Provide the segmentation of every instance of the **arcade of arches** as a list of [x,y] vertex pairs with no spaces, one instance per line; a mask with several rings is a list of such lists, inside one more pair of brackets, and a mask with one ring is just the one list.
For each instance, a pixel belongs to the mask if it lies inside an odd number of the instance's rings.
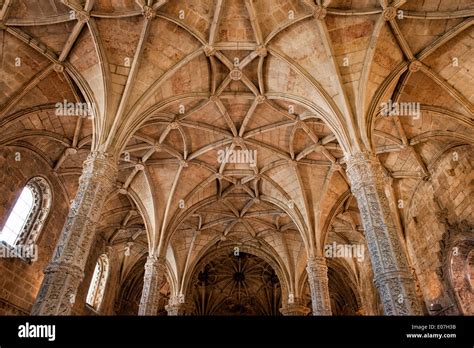
[[[469,0],[0,0],[0,255],[0,314],[73,315],[474,315],[474,219],[472,197],[474,86],[474,4]],[[36,252],[33,258],[21,254],[27,247]]]

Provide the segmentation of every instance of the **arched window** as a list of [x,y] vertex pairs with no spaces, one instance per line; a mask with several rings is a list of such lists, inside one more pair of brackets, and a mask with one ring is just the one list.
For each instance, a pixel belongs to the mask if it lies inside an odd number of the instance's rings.
[[25,247],[35,244],[50,210],[51,202],[51,191],[48,183],[43,177],[35,177],[30,179],[23,189],[12,210],[0,234],[0,241],[12,247]]
[[108,274],[108,257],[104,254],[99,257],[95,267],[94,272],[90,286],[88,292],[86,303],[92,307],[96,310],[98,310],[102,301],[105,289],[106,282]]

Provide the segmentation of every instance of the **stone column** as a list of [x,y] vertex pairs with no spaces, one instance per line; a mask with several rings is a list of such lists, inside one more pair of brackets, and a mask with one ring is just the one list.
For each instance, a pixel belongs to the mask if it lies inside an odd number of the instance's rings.
[[311,310],[307,307],[306,307],[301,299],[297,298],[295,298],[293,302],[284,304],[282,308],[280,308],[280,313],[285,316],[307,316],[310,312]]
[[165,263],[165,259],[154,256],[149,256],[145,265],[144,283],[142,293],[139,310],[139,315],[157,315],[161,296],[160,289],[165,279],[165,274],[166,268]]
[[84,163],[82,175],[79,180],[79,187],[75,198],[72,204],[51,261],[44,271],[45,275],[39,292],[32,309],[32,315],[69,315],[74,304],[78,288],[84,276],[84,270],[92,244],[95,238],[95,229],[107,197],[114,187],[117,173],[117,162],[105,153],[92,152]]
[[364,153],[357,153],[347,159],[347,172],[351,185],[351,189],[357,200],[362,220],[374,274],[374,283],[380,295],[385,315],[421,315],[422,311],[416,293],[415,285],[408,264],[403,245],[395,226],[384,190],[383,168],[375,155]]
[[312,310],[313,315],[318,316],[328,316],[332,314],[330,302],[328,282],[328,270],[325,258],[323,257],[313,257],[308,260],[306,268],[308,276],[308,280],[311,292]]
[[170,304],[165,307],[165,308],[168,314],[168,316],[179,316],[190,315],[193,311],[194,307],[189,303],[185,302],[181,303],[179,302],[177,303]]

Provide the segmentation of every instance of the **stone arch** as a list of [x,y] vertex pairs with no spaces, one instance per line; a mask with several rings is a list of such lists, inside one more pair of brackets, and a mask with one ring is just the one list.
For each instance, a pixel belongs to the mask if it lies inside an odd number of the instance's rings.
[[[237,250],[229,247],[221,247],[208,253],[197,262],[193,268],[190,277],[190,281],[186,290],[185,297],[187,304],[193,300],[194,289],[192,285],[205,281],[203,275],[208,273],[209,265],[217,260],[226,259],[235,257],[236,260],[252,258],[257,262],[262,262],[263,268],[267,271],[266,276],[275,287],[274,300],[277,307],[273,307],[273,313],[257,313],[268,315],[278,315],[279,308],[282,302],[285,302],[283,294],[288,294],[288,285],[285,284],[284,271],[280,269],[279,265],[264,251],[246,246],[242,246]],[[230,281],[234,280],[235,284],[245,281],[247,271],[244,266],[241,274],[239,268],[229,279]],[[197,309],[195,305],[191,304],[194,308],[192,309],[198,312],[203,308]],[[255,262],[250,268],[256,267]],[[268,284],[260,284],[264,287]],[[209,313],[200,313],[203,314],[211,314]]]

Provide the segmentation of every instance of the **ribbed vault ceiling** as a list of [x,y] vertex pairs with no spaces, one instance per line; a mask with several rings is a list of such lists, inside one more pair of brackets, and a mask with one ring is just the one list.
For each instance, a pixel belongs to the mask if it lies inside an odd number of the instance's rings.
[[[226,245],[261,249],[279,265],[289,291],[302,293],[306,257],[319,253],[326,241],[363,242],[361,224],[344,169],[344,155],[363,149],[375,150],[395,183],[396,197],[408,201],[417,182],[429,176],[430,166],[448,149],[473,142],[473,5],[471,0],[422,1],[350,0],[299,1],[267,0],[112,1],[98,0],[0,0],[1,79],[0,84],[0,146],[13,146],[34,152],[56,171],[72,200],[83,161],[91,149],[112,153],[121,162],[117,190],[107,204],[100,229],[111,244],[132,248],[126,271],[149,250],[168,257],[173,292],[179,293],[199,261],[211,248]],[[422,117],[380,117],[380,104],[387,100],[421,103]],[[93,118],[55,115],[55,103],[65,101],[93,103]],[[219,162],[219,150],[256,150],[256,165]]]

